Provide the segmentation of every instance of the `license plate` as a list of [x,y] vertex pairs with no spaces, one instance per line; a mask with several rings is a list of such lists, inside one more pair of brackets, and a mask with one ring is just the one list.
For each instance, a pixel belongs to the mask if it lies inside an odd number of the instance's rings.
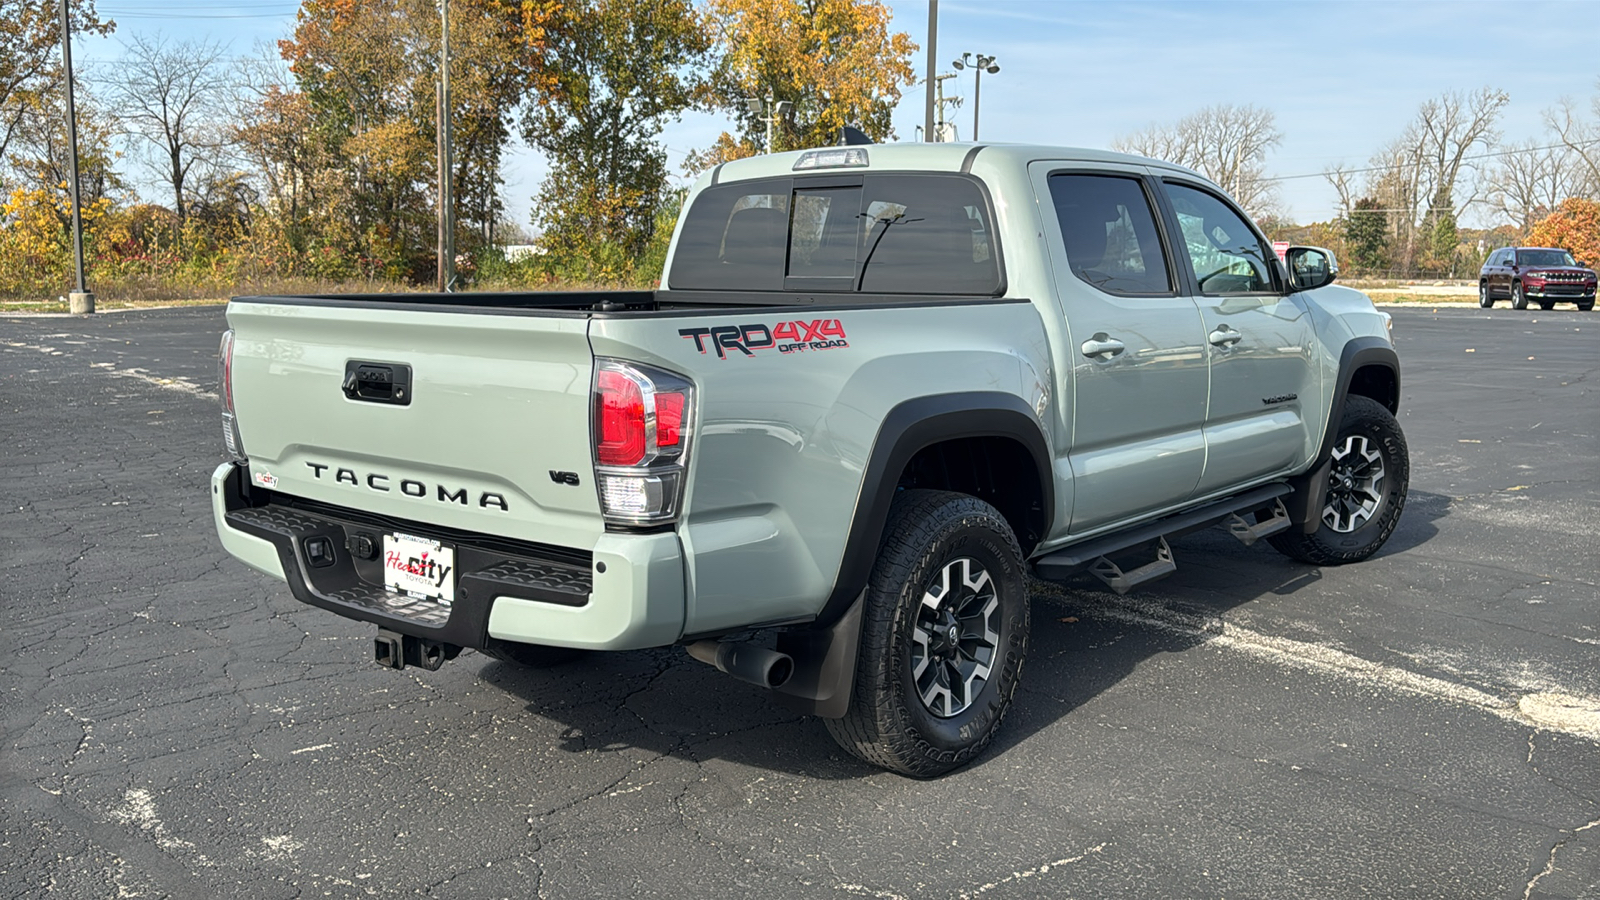
[[429,539],[398,533],[388,533],[383,536],[384,585],[387,590],[417,598],[434,600],[444,605],[452,605],[454,598],[456,577],[453,548]]

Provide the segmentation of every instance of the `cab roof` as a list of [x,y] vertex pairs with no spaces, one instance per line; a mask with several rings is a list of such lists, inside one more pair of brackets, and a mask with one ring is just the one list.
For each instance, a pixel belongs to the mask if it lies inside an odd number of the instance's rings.
[[723,163],[706,174],[718,183],[820,172],[870,172],[876,170],[945,172],[969,171],[974,160],[981,155],[985,163],[1023,167],[1034,160],[1064,160],[1154,167],[1201,177],[1193,170],[1167,162],[1107,150],[1031,144],[952,142],[946,143],[896,142],[878,144],[852,145],[849,149],[866,150],[868,165],[846,168],[822,167],[795,172],[794,166],[806,153],[848,149],[843,147],[827,147],[760,155]]

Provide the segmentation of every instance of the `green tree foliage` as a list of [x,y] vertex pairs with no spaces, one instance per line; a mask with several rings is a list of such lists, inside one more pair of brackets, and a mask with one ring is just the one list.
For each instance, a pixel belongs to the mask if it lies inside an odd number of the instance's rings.
[[[434,0],[304,0],[292,38],[279,43],[299,90],[266,95],[248,128],[255,153],[279,165],[279,188],[291,191],[296,213],[323,215],[299,203],[305,199],[329,217],[310,228],[294,228],[296,243],[315,254],[317,242],[338,256],[380,260],[388,273],[419,278],[432,269],[435,228],[437,85],[440,68],[440,21]],[[452,99],[455,146],[452,186],[461,203],[457,219],[469,236],[488,236],[500,210],[497,195],[499,164],[528,71],[542,68],[533,3],[514,5],[494,0],[456,0],[451,5]]]
[[1447,209],[1441,209],[1436,212],[1429,237],[1429,268],[1436,272],[1447,273],[1454,277],[1459,246],[1459,235],[1455,215]]
[[1345,223],[1345,237],[1353,266],[1358,270],[1369,272],[1383,269],[1388,263],[1389,228],[1386,214],[1382,211],[1380,202],[1372,198],[1363,198],[1357,201]]
[[686,0],[570,0],[545,21],[544,65],[533,70],[530,88],[540,93],[525,108],[521,129],[527,141],[544,152],[552,169],[535,199],[535,222],[544,230],[540,240],[553,267],[594,266],[593,276],[605,279],[624,276],[629,261],[643,252],[653,237],[667,175],[664,149],[656,140],[667,120],[691,106],[700,87],[696,71],[710,45],[704,23]]
[[765,148],[765,110],[751,110],[747,98],[789,102],[775,128],[774,150],[836,145],[844,125],[856,126],[876,142],[893,138],[891,115],[901,96],[901,87],[916,83],[910,55],[918,48],[906,32],[890,32],[891,11],[877,0],[708,0],[706,7],[716,39],[717,60],[705,99],[710,108],[731,115],[738,124],[737,134],[723,133],[714,145],[692,156],[687,166],[699,170],[727,160],[753,155]]

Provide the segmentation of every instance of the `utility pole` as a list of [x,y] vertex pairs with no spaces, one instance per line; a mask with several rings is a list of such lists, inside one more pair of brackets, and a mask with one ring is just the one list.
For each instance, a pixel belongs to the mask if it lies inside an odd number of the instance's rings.
[[440,292],[452,291],[454,279],[454,229],[452,180],[451,111],[449,80],[450,68],[448,0],[440,0],[441,18],[441,77],[437,98],[438,210],[438,262],[437,287]]
[[947,133],[951,141],[957,140],[954,123],[947,121],[946,108],[960,108],[964,99],[958,96],[948,98],[944,96],[943,82],[958,77],[956,73],[945,73],[935,77],[937,88],[937,120],[933,140],[942,142],[947,140]]
[[929,0],[928,22],[926,91],[924,136],[925,141],[939,141],[940,137],[936,129],[935,113],[936,65],[937,52],[936,48],[938,0]]
[[69,309],[72,314],[92,314],[95,310],[95,295],[87,290],[84,270],[78,153],[74,98],[74,80],[71,56],[71,33],[67,0],[60,0],[59,7],[66,96],[66,119],[69,150],[70,190],[75,270],[75,290],[69,292]]

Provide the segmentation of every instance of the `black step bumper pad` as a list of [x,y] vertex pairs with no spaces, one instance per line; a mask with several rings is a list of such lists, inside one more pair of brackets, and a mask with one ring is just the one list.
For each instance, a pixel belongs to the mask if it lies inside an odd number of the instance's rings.
[[[426,525],[386,521],[379,524],[361,521],[359,512],[347,517],[335,511],[302,509],[271,501],[264,505],[231,509],[225,514],[228,525],[242,532],[268,540],[276,547],[290,589],[300,601],[353,619],[370,622],[401,633],[471,648],[485,646],[490,611],[495,597],[507,596],[566,606],[586,606],[593,586],[590,567],[573,560],[543,559],[473,544],[471,536],[430,530]],[[448,605],[384,589],[381,550],[363,559],[351,551],[362,546],[361,538],[381,549],[381,534],[391,530],[438,540],[453,547],[459,575],[453,604]],[[506,543],[491,538],[485,543]]]

